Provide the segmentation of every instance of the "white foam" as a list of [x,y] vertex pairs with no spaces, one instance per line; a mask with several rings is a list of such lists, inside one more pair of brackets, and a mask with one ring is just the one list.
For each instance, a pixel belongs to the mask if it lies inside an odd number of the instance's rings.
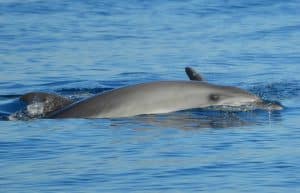
[[27,106],[27,111],[30,116],[34,116],[43,115],[44,111],[44,103],[40,102],[36,102],[36,103],[31,104]]

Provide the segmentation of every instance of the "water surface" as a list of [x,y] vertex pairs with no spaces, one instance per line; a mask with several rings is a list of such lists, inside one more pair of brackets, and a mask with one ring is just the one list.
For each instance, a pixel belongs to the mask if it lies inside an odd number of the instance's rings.
[[[0,111],[1,118],[0,125],[0,192],[185,192],[297,192],[300,188],[300,153],[299,112],[300,80],[299,76],[300,50],[300,3],[296,1],[220,1],[157,1],[130,0],[126,1],[40,0],[1,0],[0,5]],[[270,113],[263,111],[239,112],[225,112],[202,110],[186,111],[160,115],[152,115],[118,119],[78,119],[58,120],[36,119],[28,121],[4,121],[5,117],[19,108],[16,104],[19,96],[27,92],[38,91],[54,92],[67,97],[80,98],[122,86],[149,81],[187,79],[183,68],[188,65],[192,66],[202,73],[206,80],[212,83],[237,86],[248,90],[266,99],[281,102],[285,107],[284,111]]]

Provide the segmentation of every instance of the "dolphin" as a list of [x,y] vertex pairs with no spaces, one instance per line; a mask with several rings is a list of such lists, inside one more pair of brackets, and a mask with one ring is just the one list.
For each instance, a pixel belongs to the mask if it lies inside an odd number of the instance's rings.
[[157,114],[197,108],[218,107],[229,106],[229,107],[252,106],[262,109],[271,110],[282,110],[281,104],[273,104],[267,103],[257,96],[245,90],[235,87],[218,85],[205,82],[203,77],[190,67],[187,67],[185,70],[191,81],[159,81],[127,86],[119,88],[95,95],[86,99],[76,102],[58,95],[45,93],[29,93],[20,98],[29,104],[38,99],[44,101],[53,101],[46,104],[44,118],[110,118],[127,117],[145,114]]
[[144,114],[156,114],[173,112],[183,110],[216,106],[225,106],[236,107],[257,104],[263,104],[263,101],[259,97],[239,88],[228,86],[223,86],[211,84],[206,82],[194,81],[158,81],[156,82],[144,83],[120,88],[99,94],[70,105],[60,110],[54,112],[49,115],[48,118],[113,118],[134,116]]
[[[62,109],[67,106],[77,101],[55,94],[56,93],[38,92],[30,92],[21,96],[19,99],[28,106],[38,104],[42,105],[42,116],[46,117],[51,113],[58,110]],[[187,67],[186,66],[185,71],[190,80],[203,81],[204,81],[204,78],[197,72],[192,68],[191,67]],[[32,116],[37,116],[35,115],[29,115]],[[29,114],[31,113],[26,113]]]

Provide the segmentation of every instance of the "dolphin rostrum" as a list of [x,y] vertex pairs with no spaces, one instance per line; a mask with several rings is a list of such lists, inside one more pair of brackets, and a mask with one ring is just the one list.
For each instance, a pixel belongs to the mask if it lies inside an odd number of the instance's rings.
[[250,105],[260,109],[273,110],[281,110],[282,106],[278,104],[267,104],[257,96],[237,87],[216,85],[204,82],[202,77],[196,71],[191,68],[187,67],[186,72],[190,79],[196,81],[159,81],[128,86],[101,93],[78,102],[74,102],[61,96],[44,93],[30,93],[21,98],[26,102],[31,103],[35,95],[38,99],[40,95],[49,100],[54,101],[59,101],[47,108],[45,115],[46,118],[107,118],[126,117],[144,114],[151,114],[166,113],[188,109],[225,106],[233,107],[246,106]]

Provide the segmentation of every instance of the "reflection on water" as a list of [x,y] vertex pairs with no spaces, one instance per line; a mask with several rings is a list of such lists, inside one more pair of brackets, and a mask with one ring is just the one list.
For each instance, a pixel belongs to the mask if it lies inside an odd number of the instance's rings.
[[209,110],[194,110],[184,111],[172,113],[156,115],[145,115],[137,116],[129,118],[121,119],[113,119],[112,124],[117,127],[121,125],[126,124],[138,125],[138,127],[149,127],[147,126],[158,128],[174,128],[186,130],[191,130],[209,128],[217,129],[228,128],[241,128],[247,126],[254,126],[281,122],[281,112],[270,112],[255,110],[257,111],[237,112],[211,111]]

